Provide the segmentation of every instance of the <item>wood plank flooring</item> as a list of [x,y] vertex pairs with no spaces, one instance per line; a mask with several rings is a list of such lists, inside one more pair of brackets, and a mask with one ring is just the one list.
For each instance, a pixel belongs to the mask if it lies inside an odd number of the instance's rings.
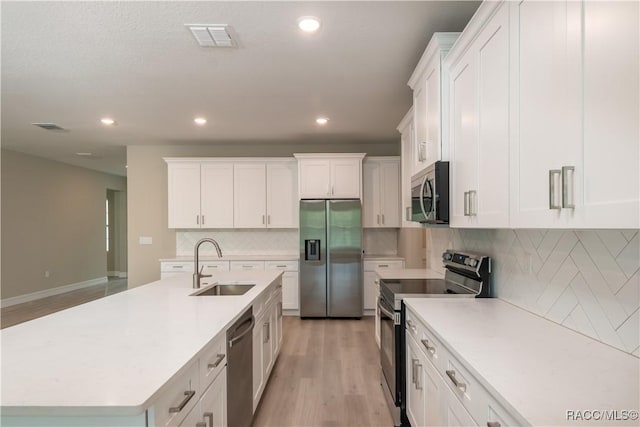
[[310,319],[302,320],[296,317],[284,317],[283,322],[284,335],[282,349],[254,418],[254,427],[273,426],[389,426],[393,425],[380,385],[379,351],[374,338],[374,319],[370,317],[359,320],[325,319]]
[[126,290],[127,288],[127,279],[116,278],[110,279],[104,283],[32,301],[7,307],[0,309],[0,328],[4,328],[21,323],[78,305]]

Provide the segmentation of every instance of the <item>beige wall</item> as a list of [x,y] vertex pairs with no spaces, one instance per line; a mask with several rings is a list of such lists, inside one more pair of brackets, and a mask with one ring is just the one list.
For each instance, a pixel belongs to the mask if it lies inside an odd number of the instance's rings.
[[[377,156],[399,155],[399,144],[254,144],[238,143],[234,144],[199,146],[131,146],[127,147],[128,213],[128,267],[129,287],[138,286],[160,278],[159,258],[175,257],[176,245],[176,232],[167,228],[167,167],[162,157],[285,157],[297,152],[362,152]],[[143,236],[153,238],[153,245],[140,245],[138,239]]]
[[[1,262],[2,266],[0,291],[4,299],[106,276],[105,225],[105,198],[107,189],[126,190],[126,178],[93,171],[3,149],[1,157]],[[50,276],[46,278],[45,273],[48,269]]]

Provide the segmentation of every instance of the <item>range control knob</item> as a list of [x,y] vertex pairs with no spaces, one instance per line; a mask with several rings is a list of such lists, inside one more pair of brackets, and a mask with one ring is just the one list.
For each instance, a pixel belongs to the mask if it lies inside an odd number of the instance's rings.
[[468,265],[475,268],[478,264],[478,260],[476,259],[469,259]]
[[448,252],[445,252],[443,256],[444,260],[448,261],[452,259],[452,254]]

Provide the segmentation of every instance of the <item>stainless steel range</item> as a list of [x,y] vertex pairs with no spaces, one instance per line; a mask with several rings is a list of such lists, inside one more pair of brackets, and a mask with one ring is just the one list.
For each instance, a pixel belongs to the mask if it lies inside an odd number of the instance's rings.
[[380,281],[380,297],[378,303],[380,315],[380,350],[382,373],[381,384],[394,421],[394,426],[409,426],[405,411],[406,407],[405,397],[405,312],[403,298],[467,298],[491,296],[491,258],[481,255],[447,250],[442,257],[446,270],[444,279],[384,279]]

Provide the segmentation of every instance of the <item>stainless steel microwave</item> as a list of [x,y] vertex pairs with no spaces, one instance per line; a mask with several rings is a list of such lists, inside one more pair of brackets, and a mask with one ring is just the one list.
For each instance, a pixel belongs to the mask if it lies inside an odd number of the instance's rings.
[[438,161],[428,167],[422,172],[412,177],[411,196],[411,221],[430,224],[449,224],[449,162],[445,161]]

